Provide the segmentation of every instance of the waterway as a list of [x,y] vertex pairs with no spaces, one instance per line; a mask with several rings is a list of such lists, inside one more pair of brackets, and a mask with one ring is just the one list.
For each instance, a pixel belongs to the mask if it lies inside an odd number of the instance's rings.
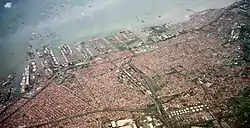
[[[125,28],[129,29],[136,30],[148,25],[164,23],[175,23],[185,21],[189,14],[211,8],[221,8],[230,5],[238,0],[5,0],[5,2],[0,2],[0,78],[10,73],[23,71],[23,66],[25,62],[25,58],[27,47],[31,44],[36,47],[40,46],[42,44],[56,45],[62,43],[74,43],[83,40],[85,40],[94,35],[105,35]],[[4,6],[7,1],[11,2],[11,6]]]

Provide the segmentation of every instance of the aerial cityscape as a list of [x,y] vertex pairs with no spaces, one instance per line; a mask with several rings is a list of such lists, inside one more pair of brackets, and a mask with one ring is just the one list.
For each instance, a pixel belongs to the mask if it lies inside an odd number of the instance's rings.
[[[69,44],[62,44],[56,45],[42,44],[38,47],[28,44],[26,55],[26,60],[23,72],[10,74],[1,81],[0,102],[0,127],[7,128],[32,128],[41,127],[52,128],[56,127],[61,128],[65,127],[76,128],[184,128],[203,128],[207,127],[226,128],[249,127],[250,123],[247,117],[250,113],[249,102],[250,68],[249,64],[250,60],[250,2],[246,0],[241,0],[225,8],[209,9],[189,15],[189,20],[174,24],[166,23],[148,26],[136,32],[128,28],[105,36],[94,36],[89,40],[84,40]],[[248,103],[240,113],[235,114],[235,105],[231,104],[243,97]],[[240,121],[241,114],[246,115],[246,121]],[[244,96],[240,95],[244,91]]]

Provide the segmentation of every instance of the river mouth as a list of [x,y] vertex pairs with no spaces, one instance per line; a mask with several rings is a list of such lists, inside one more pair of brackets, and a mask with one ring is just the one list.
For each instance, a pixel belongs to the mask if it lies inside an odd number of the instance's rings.
[[25,63],[25,55],[28,45],[32,44],[35,48],[43,44],[57,45],[61,43],[66,43],[68,44],[77,42],[82,40],[86,40],[93,35],[103,35],[118,31],[122,29],[129,29],[138,30],[143,27],[154,24],[169,23],[175,23],[187,20],[187,16],[196,12],[211,8],[221,8],[229,5],[238,0],[224,0],[212,1],[200,0],[192,1],[194,0],[183,1],[179,0],[175,1],[165,0],[160,0],[156,1],[150,0],[139,0],[135,1],[131,0],[109,0],[105,1],[97,0],[93,1],[67,0],[43,1],[35,2],[31,0],[27,0],[25,1],[13,1],[10,8],[2,8],[1,18],[0,20],[1,24],[0,39],[0,59],[2,60],[0,65],[1,77],[13,72],[21,72]]

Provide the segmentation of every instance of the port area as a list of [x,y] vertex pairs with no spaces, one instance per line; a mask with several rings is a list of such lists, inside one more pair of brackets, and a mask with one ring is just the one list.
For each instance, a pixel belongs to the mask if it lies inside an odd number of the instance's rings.
[[[129,30],[124,30],[105,37],[94,38],[88,41],[83,41],[73,45],[63,44],[56,47],[42,45],[41,47],[36,50],[30,49],[28,53],[29,59],[21,78],[20,89],[22,97],[7,104],[1,105],[0,118],[0,127],[69,127],[126,128],[185,127],[213,125],[215,127],[233,127],[234,122],[231,115],[231,111],[223,102],[233,97],[237,97],[238,92],[243,88],[249,86],[249,48],[247,52],[244,42],[248,40],[250,32],[248,19],[242,11],[249,10],[249,2],[245,1],[241,1],[222,9],[213,9],[207,10],[191,15],[189,20],[183,23],[172,25],[165,24],[147,27],[141,31],[145,38],[140,38],[141,36]],[[11,75],[7,80],[4,85],[8,85],[12,79]],[[242,35],[241,28],[247,28]]]

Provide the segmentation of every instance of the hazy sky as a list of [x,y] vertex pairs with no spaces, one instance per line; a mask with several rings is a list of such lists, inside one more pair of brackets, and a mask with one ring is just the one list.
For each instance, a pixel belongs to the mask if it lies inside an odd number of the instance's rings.
[[[238,0],[14,0],[2,0],[0,3],[0,56],[0,77],[4,74],[11,72],[22,70],[25,53],[29,42],[36,46],[40,45],[43,43],[47,44],[70,43],[84,39],[86,37],[97,34],[105,34],[125,28],[138,28],[150,24],[166,22],[170,22],[174,23],[178,21],[182,21],[186,19],[186,16],[192,13],[186,9],[190,9],[195,11],[199,11],[210,8],[219,8],[229,5]],[[5,2],[12,2],[11,8],[4,8]],[[138,20],[143,20],[146,22],[142,23]],[[163,16],[160,18],[157,16]]]

